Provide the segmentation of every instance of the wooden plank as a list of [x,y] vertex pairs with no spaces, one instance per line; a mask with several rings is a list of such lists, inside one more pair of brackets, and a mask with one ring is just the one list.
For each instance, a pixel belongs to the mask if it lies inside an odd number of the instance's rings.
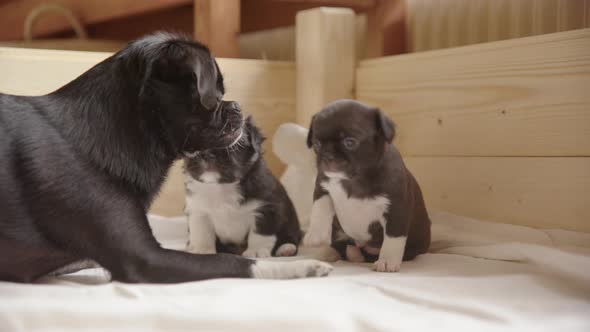
[[[238,100],[246,114],[253,114],[256,123],[267,137],[271,138],[279,124],[295,121],[295,64],[291,62],[232,59],[217,59],[224,76],[227,89],[226,100]],[[0,48],[0,92],[25,95],[38,95],[48,93],[68,82],[98,62],[108,57],[111,53],[80,52],[24,49]],[[151,211],[165,215],[181,215],[184,202],[184,188],[182,184],[181,164],[177,164],[169,174],[169,178]],[[269,139],[263,146],[267,152],[265,156],[273,173],[279,176],[285,167],[272,152]]]
[[425,195],[426,203],[428,208],[448,211],[457,214],[497,222],[523,225],[541,228],[556,228],[586,232],[590,232],[590,169],[590,158],[524,158],[468,157],[406,157],[406,163],[417,179]]
[[317,112],[327,103],[336,99],[353,97],[354,77],[356,59],[355,54],[355,16],[353,11],[349,9],[321,7],[304,11],[298,13],[296,19],[296,63],[297,75],[296,96],[297,122],[302,125],[307,126],[313,114]]
[[[129,16],[191,3],[191,0],[144,0],[140,1],[132,0],[112,0],[90,1],[66,0],[53,0],[52,3],[61,5],[72,10],[83,24],[92,24],[126,16]],[[43,3],[48,2],[43,0],[21,0],[8,2],[0,6],[0,20],[1,24],[0,33],[0,40],[17,40],[23,38],[23,25],[26,17],[32,9]],[[35,25],[33,32],[35,36],[44,36],[53,33],[71,29],[70,25],[64,18],[54,14],[49,14],[46,16],[41,17]]]
[[239,49],[240,17],[240,0],[226,0],[222,1],[206,0],[194,0],[195,28],[194,38],[207,45],[215,56],[222,57],[237,58],[240,56]]
[[450,49],[362,61],[357,71],[356,93],[358,99],[384,109],[399,124],[399,146],[406,155],[419,156],[590,156],[590,57],[590,29],[586,29]]

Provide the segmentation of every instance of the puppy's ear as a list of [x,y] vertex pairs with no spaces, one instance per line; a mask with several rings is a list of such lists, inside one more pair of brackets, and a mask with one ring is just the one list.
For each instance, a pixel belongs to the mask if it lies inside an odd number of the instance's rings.
[[261,146],[261,145],[265,140],[266,139],[262,134],[260,130],[255,125],[251,115],[250,115],[246,118],[245,125],[245,129],[248,135],[249,142],[256,152],[260,152]]
[[312,130],[313,124],[315,118],[315,114],[310,121],[310,126],[309,128],[307,137],[306,142],[308,148],[311,148],[313,144],[312,139],[313,141],[313,134]]
[[375,108],[376,117],[377,125],[376,123],[377,131],[383,136],[387,142],[391,143],[395,136],[395,125],[392,120],[388,117],[379,109]]

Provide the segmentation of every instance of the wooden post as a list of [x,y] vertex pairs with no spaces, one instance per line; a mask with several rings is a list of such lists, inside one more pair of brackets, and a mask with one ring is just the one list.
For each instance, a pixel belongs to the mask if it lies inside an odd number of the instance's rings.
[[407,49],[406,34],[406,1],[400,0],[377,0],[376,5],[367,12],[367,31],[366,36],[367,44],[366,57],[370,58],[381,57],[387,55],[393,55],[405,53]]
[[297,122],[307,127],[312,116],[328,103],[334,100],[342,98],[354,98],[354,76],[356,63],[355,48],[355,13],[350,9],[320,7],[299,12],[296,17],[296,100]]
[[207,45],[215,56],[219,57],[236,58],[240,57],[239,47],[240,19],[240,0],[194,0],[194,23],[195,27],[194,34],[195,39]]

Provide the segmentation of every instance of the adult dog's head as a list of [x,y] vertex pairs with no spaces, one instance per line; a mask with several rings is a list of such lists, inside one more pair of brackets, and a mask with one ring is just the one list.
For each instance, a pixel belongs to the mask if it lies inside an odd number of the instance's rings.
[[163,137],[178,155],[191,155],[202,150],[227,147],[237,142],[242,135],[243,120],[240,108],[237,102],[221,100],[225,92],[222,75],[216,62],[205,46],[178,35],[166,33],[156,33],[133,42],[116,56],[119,60],[126,61],[129,72],[139,73],[139,101],[142,110],[150,113],[150,117],[157,119],[163,132]]

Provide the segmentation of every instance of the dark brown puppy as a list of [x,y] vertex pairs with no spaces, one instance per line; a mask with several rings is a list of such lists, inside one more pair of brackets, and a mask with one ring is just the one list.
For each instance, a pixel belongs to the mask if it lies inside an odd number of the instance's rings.
[[220,277],[261,277],[288,278],[327,274],[331,267],[316,261],[302,261],[290,263],[259,262],[233,255],[196,255],[161,248],[152,233],[146,218],[146,212],[164,180],[173,161],[201,150],[226,147],[238,141],[242,135],[242,117],[238,103],[221,100],[224,93],[223,78],[216,63],[205,46],[171,34],[157,33],[134,42],[53,93],[37,97],[0,95],[0,280],[30,282],[77,260],[90,259],[107,269],[115,280],[130,282],[178,282]]
[[410,260],[428,250],[430,243],[430,222],[418,183],[405,166],[401,157],[393,142],[395,132],[394,123],[379,110],[352,100],[340,100],[330,104],[313,117],[306,143],[316,151],[318,172],[309,230],[304,239],[304,244],[313,246],[331,243],[345,259],[358,260],[360,252],[355,253],[355,248],[380,248],[380,252],[364,251],[364,258],[375,261],[374,268],[378,271],[399,272],[402,260]]

